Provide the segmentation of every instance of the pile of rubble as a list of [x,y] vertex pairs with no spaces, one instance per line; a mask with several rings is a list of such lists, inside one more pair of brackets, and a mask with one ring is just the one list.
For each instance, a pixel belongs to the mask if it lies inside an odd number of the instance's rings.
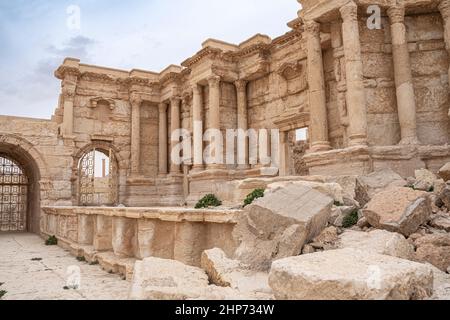
[[221,249],[217,248],[203,252],[200,267],[187,266],[175,261],[151,258],[136,263],[130,299],[309,299],[450,299],[450,163],[441,169],[437,176],[428,170],[417,170],[415,176],[405,180],[391,169],[384,169],[365,176],[323,177],[323,183],[299,181],[280,182],[269,185],[264,196],[246,208],[233,232],[236,248],[233,257],[228,257]]

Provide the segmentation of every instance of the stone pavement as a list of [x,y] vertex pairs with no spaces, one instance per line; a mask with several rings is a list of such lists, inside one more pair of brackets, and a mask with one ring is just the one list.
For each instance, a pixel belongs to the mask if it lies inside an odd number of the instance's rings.
[[[130,283],[123,280],[119,276],[106,273],[97,265],[90,265],[84,262],[80,262],[58,246],[45,246],[43,241],[38,235],[23,233],[0,233],[0,283],[4,283],[0,286],[0,290],[8,292],[3,296],[4,300],[108,300],[127,299]],[[78,266],[81,270],[81,287],[77,290],[65,289],[67,277],[67,267]]]

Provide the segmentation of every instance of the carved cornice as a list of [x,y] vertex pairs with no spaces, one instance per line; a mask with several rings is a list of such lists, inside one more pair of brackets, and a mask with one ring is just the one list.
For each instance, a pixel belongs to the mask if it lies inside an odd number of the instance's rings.
[[71,76],[78,77],[81,75],[79,69],[74,67],[64,66],[65,65],[61,66],[56,70],[54,74],[57,79],[64,80],[65,77],[67,76]]
[[81,78],[82,80],[91,81],[96,81],[113,84],[117,80],[106,74],[91,72],[85,72],[81,74]]
[[391,24],[400,23],[404,23],[405,13],[405,6],[403,5],[397,5],[389,8],[388,7],[387,13],[389,17],[390,21]]
[[303,37],[303,34],[300,32],[296,30],[292,30],[294,31],[290,31],[284,35],[273,40],[271,44],[269,45],[267,49],[269,50],[277,46],[282,46],[293,41],[297,41],[298,39]]
[[160,79],[159,83],[160,81],[161,86],[164,86],[171,82],[177,82],[180,80],[181,74],[179,73],[173,72],[171,72],[166,74]]
[[349,21],[356,21],[357,19],[357,8],[358,8],[355,2],[352,1],[348,3],[340,8],[339,10],[344,21],[344,22]]
[[213,59],[222,52],[220,49],[213,48],[209,47],[206,47],[198,52],[196,55],[188,59],[181,64],[184,67],[190,68],[191,67],[199,62],[203,59],[207,57],[211,57]]

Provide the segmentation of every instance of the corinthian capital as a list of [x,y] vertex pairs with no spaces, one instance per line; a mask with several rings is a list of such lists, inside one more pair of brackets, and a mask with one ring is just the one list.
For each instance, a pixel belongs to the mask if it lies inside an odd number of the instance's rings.
[[340,8],[339,10],[344,21],[356,21],[357,19],[357,11],[358,7],[356,3],[352,1],[348,3]]
[[142,101],[142,99],[139,94],[133,93],[130,96],[130,102],[132,106],[136,106],[139,107],[141,105]]
[[398,4],[400,5],[391,6],[393,7],[388,8],[387,13],[389,17],[391,24],[400,23],[404,23],[405,13],[405,6],[402,4]]
[[219,76],[213,75],[207,79],[210,88],[218,88],[220,84],[221,78]]
[[247,86],[247,83],[249,83],[245,80],[238,80],[234,82],[236,88],[239,92],[242,91],[246,90]]
[[449,19],[450,17],[450,0],[443,0],[439,2],[438,8],[439,10],[444,19]]
[[65,99],[73,99],[75,96],[76,91],[76,87],[74,86],[67,86],[67,85],[62,87],[62,94]]
[[160,113],[164,113],[167,112],[168,107],[166,103],[160,103],[158,107]]
[[308,20],[304,22],[304,26],[305,30],[308,34],[319,36],[320,34],[320,24],[317,22],[312,20]]

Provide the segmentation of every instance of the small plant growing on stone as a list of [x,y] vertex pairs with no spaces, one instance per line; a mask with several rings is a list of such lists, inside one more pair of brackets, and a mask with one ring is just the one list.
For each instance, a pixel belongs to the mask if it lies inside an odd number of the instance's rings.
[[58,244],[58,240],[57,240],[56,236],[51,236],[46,240],[45,245],[50,246],[54,246]]
[[86,262],[86,260],[84,256],[78,256],[76,259],[81,262]]
[[354,210],[343,219],[343,227],[346,228],[350,228],[357,224],[358,220],[358,211],[356,210]]
[[216,196],[212,194],[209,194],[204,197],[195,205],[195,209],[199,209],[211,207],[217,207],[222,205],[222,203]]
[[244,201],[244,207],[249,205],[253,203],[256,199],[264,197],[264,194],[265,190],[263,189],[256,189],[249,194],[248,194],[245,200]]
[[3,290],[0,290],[0,301],[7,293],[7,291]]

